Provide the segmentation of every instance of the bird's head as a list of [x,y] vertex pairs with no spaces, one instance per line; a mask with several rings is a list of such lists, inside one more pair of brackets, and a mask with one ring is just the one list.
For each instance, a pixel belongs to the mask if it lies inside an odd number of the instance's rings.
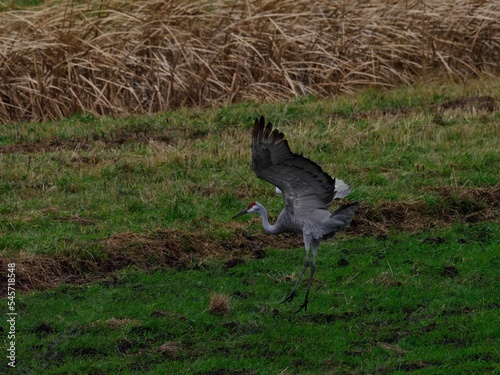
[[232,219],[233,219],[237,218],[246,214],[253,213],[260,213],[263,208],[264,210],[264,208],[260,203],[256,202],[253,202],[249,204],[248,208],[239,213],[232,217]]

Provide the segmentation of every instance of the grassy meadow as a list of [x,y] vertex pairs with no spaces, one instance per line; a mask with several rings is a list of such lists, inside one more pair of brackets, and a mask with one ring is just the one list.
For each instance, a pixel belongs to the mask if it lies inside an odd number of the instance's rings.
[[[348,1],[199,1],[105,0],[99,1],[13,0],[0,3],[0,312],[0,374],[197,374],[201,375],[334,374],[500,374],[500,275],[500,153],[499,6],[497,1]],[[292,150],[307,156],[354,188],[345,201],[361,203],[350,227],[320,247],[307,312],[294,313],[304,298],[304,281],[295,300],[282,305],[302,267],[304,254],[301,235],[266,235],[257,217],[230,218],[256,199],[267,207],[273,223],[283,206],[283,199],[251,171],[250,141],[253,121],[262,114],[286,135]],[[8,362],[14,345],[15,369]],[[16,313],[14,326],[8,320]]]
[[[156,115],[118,118],[79,115],[55,122],[6,124],[1,127],[0,240],[2,274],[8,263],[16,262],[17,368],[13,371],[3,358],[0,365],[3,372],[39,374],[113,373],[222,374],[386,374],[497,373],[500,369],[499,279],[498,275],[500,242],[498,173],[500,162],[498,151],[500,86],[497,80],[477,80],[466,85],[446,83],[387,90],[372,89],[327,100],[306,97],[278,104],[243,103],[216,109],[183,109]],[[289,304],[278,303],[288,294],[301,267],[304,254],[300,236],[271,236],[264,234],[257,217],[233,221],[229,218],[255,199],[268,206],[273,221],[284,204],[271,185],[257,179],[250,168],[250,137],[253,120],[262,113],[285,133],[293,151],[304,153],[355,188],[347,200],[362,202],[351,228],[321,246],[308,312],[294,315],[304,292]],[[6,319],[0,320],[3,333],[8,330]],[[3,295],[8,282],[2,277]]]

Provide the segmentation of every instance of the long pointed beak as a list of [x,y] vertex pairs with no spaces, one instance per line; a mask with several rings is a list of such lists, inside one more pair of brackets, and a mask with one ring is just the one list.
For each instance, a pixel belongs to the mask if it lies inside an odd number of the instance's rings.
[[232,217],[232,219],[234,219],[242,216],[248,213],[248,210],[245,210],[241,212]]

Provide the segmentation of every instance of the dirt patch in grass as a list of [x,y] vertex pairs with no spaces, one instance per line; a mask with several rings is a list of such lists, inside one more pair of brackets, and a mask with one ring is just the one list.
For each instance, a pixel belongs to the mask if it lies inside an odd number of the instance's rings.
[[[236,227],[232,236],[225,239],[214,239],[202,233],[194,234],[171,230],[161,230],[151,233],[116,233],[108,239],[99,243],[89,243],[89,248],[102,247],[104,253],[98,256],[94,256],[84,251],[80,255],[66,254],[55,256],[21,253],[15,258],[0,257],[0,269],[7,269],[7,263],[16,262],[16,289],[27,291],[35,289],[53,288],[61,283],[83,283],[108,277],[112,272],[131,266],[141,269],[173,268],[182,269],[203,269],[208,259],[229,257],[229,263],[241,264],[248,257],[261,258],[265,256],[265,248],[270,247],[283,249],[301,247],[303,238],[299,235],[285,235],[272,236],[262,232],[253,234],[244,229]],[[438,187],[428,189],[439,197],[438,202],[431,204],[421,201],[412,203],[398,202],[387,202],[371,206],[362,205],[348,230],[349,235],[384,236],[391,230],[415,232],[449,224],[456,221],[469,223],[500,220],[500,184],[491,187],[479,188]],[[7,285],[6,274],[1,274],[0,279],[0,289],[3,294]]]
[[329,116],[333,119],[346,119],[352,121],[370,120],[383,117],[386,118],[391,118],[409,116],[417,111],[421,111],[423,106],[425,110],[430,110],[438,119],[438,124],[443,126],[439,121],[443,121],[440,116],[445,112],[449,110],[457,110],[465,112],[485,112],[489,113],[500,110],[500,102],[493,97],[489,96],[471,96],[469,97],[462,97],[444,102],[439,104],[433,105],[429,108],[425,105],[412,107],[402,106],[391,108],[367,110],[365,111],[357,111],[352,113],[334,112]]
[[442,112],[446,110],[453,110],[457,109],[467,111],[482,111],[491,112],[495,111],[499,109],[499,102],[494,98],[490,96],[479,96],[475,97],[465,97],[452,100],[433,106],[433,110],[438,112]]
[[442,126],[447,126],[446,122],[442,116],[445,112],[450,111],[475,112],[483,112],[491,113],[500,110],[500,101],[490,96],[474,96],[472,97],[464,97],[451,100],[432,106],[431,110],[434,114],[433,122],[437,125]]
[[469,223],[484,221],[500,221],[500,184],[491,187],[479,188],[452,187],[448,186],[429,188],[429,191],[436,194],[438,198],[432,205],[424,201],[408,202],[385,202],[372,206],[366,206],[362,205],[353,219],[351,226],[353,233],[364,235],[386,235],[389,230],[395,230],[412,232],[430,229],[439,226],[444,226],[455,221],[461,221]]
[[159,261],[162,265],[179,269],[192,268],[203,268],[206,260],[211,258],[228,256],[232,258],[251,257],[262,258],[266,247],[285,248],[301,246],[301,238],[292,235],[274,236],[269,236],[264,233],[253,235],[237,228],[230,239],[217,240],[202,234],[183,233],[179,231],[163,230],[158,231],[151,235],[126,232],[114,235],[109,239],[106,248],[107,255],[121,264],[133,264],[148,268],[156,267]]
[[[45,138],[31,142],[22,143],[0,146],[0,153],[11,154],[19,153],[24,154],[33,153],[54,152],[68,150],[89,150],[94,148],[98,143],[105,146],[116,147],[129,143],[147,143],[153,141],[164,143],[170,145],[174,142],[174,138],[170,132],[155,131],[151,129],[146,128],[144,129],[121,129],[115,132],[103,133],[93,133],[85,137],[70,137],[66,138],[54,137]],[[96,164],[95,160],[89,158],[85,159],[78,158],[71,162],[81,162],[89,164]]]
[[[202,234],[193,234],[172,230],[162,230],[151,233],[117,233],[101,243],[89,243],[89,248],[103,247],[103,253],[97,256],[85,251],[78,255],[70,254],[62,254],[55,256],[40,254],[31,254],[23,252],[13,258],[4,255],[0,256],[0,269],[7,269],[7,263],[16,263],[16,289],[25,291],[52,288],[62,283],[79,284],[108,277],[110,273],[131,266],[147,270],[162,268],[191,269],[203,269],[207,260],[211,258],[235,257],[240,258],[251,257],[262,258],[265,254],[265,247],[290,248],[301,246],[301,237],[288,235],[278,237],[268,236],[264,233],[253,235],[237,229],[230,239],[217,240]],[[4,292],[7,285],[6,275],[2,273],[0,277],[0,291]]]

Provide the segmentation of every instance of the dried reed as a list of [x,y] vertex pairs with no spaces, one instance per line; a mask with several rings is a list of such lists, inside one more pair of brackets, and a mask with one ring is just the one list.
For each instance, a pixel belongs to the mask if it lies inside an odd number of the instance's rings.
[[498,75],[499,71],[500,51],[499,45],[500,3],[494,0],[412,0],[332,1],[282,0],[270,2],[255,0],[240,2],[229,0],[196,1],[186,0],[144,0],[58,1],[48,1],[37,10],[16,10],[0,12],[0,123],[23,120],[34,121],[54,119],[82,112],[98,115],[162,112],[180,106],[209,106],[249,100],[275,101],[308,94],[322,97],[341,92],[348,92],[365,85],[392,86],[412,83],[418,80],[447,76],[461,81],[482,74]]

